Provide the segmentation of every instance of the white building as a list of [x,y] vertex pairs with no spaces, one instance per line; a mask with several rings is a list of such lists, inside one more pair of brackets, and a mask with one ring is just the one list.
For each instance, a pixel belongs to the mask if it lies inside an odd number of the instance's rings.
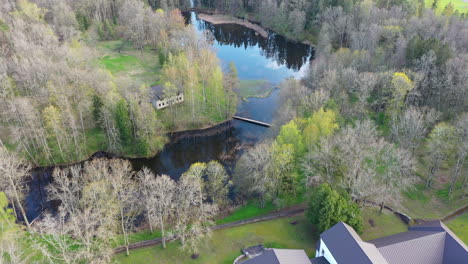
[[410,227],[408,231],[389,236],[367,241],[362,240],[353,228],[342,222],[339,223],[325,231],[320,235],[320,239],[316,247],[316,258],[312,259],[312,263],[349,264],[445,264],[468,263],[468,247],[440,221],[427,222],[427,223]]
[[173,104],[175,104],[180,103],[184,101],[184,95],[182,91],[177,91],[174,96],[167,97],[164,90],[164,86],[160,85],[155,85],[150,88],[151,98],[151,102],[153,105],[157,110],[165,108]]

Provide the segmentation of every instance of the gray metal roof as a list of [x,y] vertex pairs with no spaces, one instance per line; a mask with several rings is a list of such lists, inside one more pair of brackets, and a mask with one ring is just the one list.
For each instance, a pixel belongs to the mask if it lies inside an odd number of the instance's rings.
[[329,262],[323,257],[319,257],[317,258],[312,258],[311,261],[312,264],[329,264]]
[[373,263],[386,264],[386,261],[374,245],[369,243],[364,242],[354,230],[346,224],[342,222],[340,222],[335,225],[321,234],[320,237],[332,254],[337,263],[358,264],[371,264]]
[[407,231],[409,232],[404,232],[393,235],[372,240],[366,242],[374,244],[377,248],[388,246],[393,244],[400,243],[408,241],[413,241],[423,237],[435,234],[440,232],[424,231]]
[[263,254],[249,260],[242,263],[244,264],[311,264],[311,262],[304,250],[288,249],[268,249]]
[[[382,245],[377,247],[381,254],[382,254],[389,264],[399,263],[414,264],[443,264],[445,237],[445,232],[430,232],[424,231],[424,236],[413,236],[419,231],[410,231],[395,235],[389,243],[381,243],[384,238],[377,242]],[[399,237],[400,241],[397,241]]]
[[468,263],[468,247],[440,221],[433,221],[423,224],[409,227],[409,231],[390,236],[372,240],[367,242],[374,244],[389,263],[430,264]]

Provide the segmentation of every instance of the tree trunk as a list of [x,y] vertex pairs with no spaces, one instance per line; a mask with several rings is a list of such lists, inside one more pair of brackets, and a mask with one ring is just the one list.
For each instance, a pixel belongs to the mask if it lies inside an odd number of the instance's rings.
[[452,179],[449,190],[449,197],[451,197],[454,187],[459,176],[463,165],[463,161],[465,160],[466,154],[464,153],[458,156],[454,174],[452,177]]
[[165,235],[164,222],[162,216],[160,218],[161,231],[162,235],[162,245],[165,250],[166,247]]
[[130,254],[129,249],[129,245],[128,234],[124,224],[125,218],[123,212],[123,208],[120,208],[121,220],[121,225],[122,231],[124,238],[124,243],[126,250],[126,256],[129,256]]
[[18,204],[18,208],[19,207],[22,214],[25,222],[27,226],[28,231],[29,230],[31,229],[29,221],[28,221],[26,213],[22,205],[21,204],[19,197],[17,193],[16,189],[16,187],[14,191],[15,193],[16,199]]
[[437,159],[433,166],[431,168],[430,174],[427,180],[426,184],[426,188],[428,188],[432,186],[433,180],[434,177],[437,170],[438,170],[439,164],[439,159]]

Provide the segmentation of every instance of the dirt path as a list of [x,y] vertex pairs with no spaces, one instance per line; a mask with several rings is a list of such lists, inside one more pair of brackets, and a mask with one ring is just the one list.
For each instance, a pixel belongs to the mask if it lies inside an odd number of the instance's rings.
[[[289,208],[286,208],[271,214],[234,222],[225,224],[217,225],[213,227],[213,230],[218,230],[240,226],[259,222],[271,220],[284,217],[293,216],[303,213],[305,211],[306,205],[304,204],[300,204]],[[161,237],[153,240],[144,241],[130,244],[129,248],[130,250],[158,245],[162,243]],[[468,211],[468,205],[467,205],[454,211],[448,215],[442,218],[433,220],[439,220],[445,222],[449,221],[458,216]],[[395,210],[392,208],[385,206],[385,209],[390,211],[394,213],[399,216],[404,223],[408,224],[412,218],[405,214]],[[121,246],[114,249],[114,253],[116,254],[124,252],[126,250],[124,246]],[[378,206],[378,204],[370,201],[360,201],[371,205]],[[414,219],[418,222],[425,222],[431,220]],[[173,239],[166,239],[169,241]]]
[[[267,215],[239,221],[234,222],[225,224],[217,225],[212,228],[214,230],[218,230],[235,227],[248,224],[271,220],[284,217],[297,215],[303,213],[305,209],[306,205],[300,205],[302,206],[297,206],[279,211],[279,212]],[[162,243],[162,239],[160,238],[155,239],[134,243],[129,245],[129,250],[148,247],[158,245]],[[125,252],[126,249],[123,245],[114,249],[114,253],[116,254],[120,253]],[[166,241],[174,240],[172,239],[167,239]]]
[[263,37],[266,38],[268,37],[268,32],[262,27],[258,25],[245,20],[243,20],[233,17],[222,15],[212,15],[204,13],[201,13],[197,15],[201,19],[216,25],[221,24],[236,24],[244,26],[253,30]]

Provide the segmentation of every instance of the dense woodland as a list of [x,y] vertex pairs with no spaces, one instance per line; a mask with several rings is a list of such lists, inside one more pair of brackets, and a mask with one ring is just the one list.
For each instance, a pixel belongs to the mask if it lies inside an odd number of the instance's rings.
[[[465,199],[468,193],[468,174],[465,169],[468,146],[468,82],[468,21],[457,13],[437,12],[429,8],[411,9],[397,4],[386,7],[370,1],[364,1],[348,6],[330,6],[321,11],[313,21],[319,30],[316,47],[316,56],[306,77],[301,81],[291,79],[282,84],[281,97],[283,103],[277,121],[281,126],[274,141],[261,144],[248,151],[238,162],[234,180],[240,194],[246,197],[254,197],[262,203],[272,201],[280,207],[290,196],[304,191],[304,186],[316,186],[322,183],[328,183],[338,190],[338,194],[355,201],[371,200],[381,204],[381,210],[385,204],[398,204],[404,191],[424,182],[425,188],[431,188],[436,180],[443,185],[450,200]],[[349,215],[333,215],[333,212],[342,212],[341,203],[323,184],[317,191],[328,195],[313,194],[311,202],[311,221],[324,230],[337,221],[349,221]],[[316,205],[318,196],[324,199],[322,207]],[[355,230],[360,230],[360,224],[354,224]]]
[[[164,133],[174,127],[195,127],[221,121],[231,114],[235,108],[236,102],[233,92],[237,84],[236,68],[228,68],[225,76],[216,56],[210,49],[209,39],[197,35],[193,27],[186,26],[179,10],[153,10],[142,1],[100,1],[92,3],[88,1],[8,1],[0,6],[1,84],[1,121],[6,130],[1,136],[6,146],[19,152],[36,165],[48,165],[80,160],[90,155],[89,141],[97,135],[89,132],[97,130],[104,135],[105,150],[115,153],[144,156],[151,155],[161,149],[165,142]],[[93,47],[97,42],[112,39],[123,39],[133,44],[136,49],[149,49],[158,54],[162,66],[160,82],[166,87],[165,92],[168,96],[180,90],[184,91],[188,104],[170,107],[164,115],[157,115],[150,103],[151,96],[148,82],[142,85],[124,76],[114,76],[101,67],[95,60],[96,52]]]
[[[94,159],[81,164],[54,169],[54,181],[47,189],[49,199],[58,203],[57,212],[47,212],[34,224],[28,223],[23,206],[26,180],[32,164],[51,164],[79,159],[86,155],[86,131],[91,128],[103,129],[109,151],[124,152],[127,146],[136,146],[141,156],[154,152],[164,144],[163,133],[172,124],[170,120],[161,120],[146,100],[149,85],[140,86],[102,70],[93,59],[93,45],[104,39],[126,39],[137,49],[152,49],[163,62],[162,80],[169,94],[183,86],[187,103],[167,110],[173,122],[182,111],[188,124],[199,125],[209,120],[222,120],[232,112],[236,104],[234,93],[238,84],[235,66],[222,69],[210,46],[210,37],[200,38],[191,26],[186,26],[176,7],[186,8],[187,2],[126,0],[98,1],[37,0],[33,1],[6,1],[0,7],[0,67],[2,126],[7,127],[10,136],[0,144],[0,259],[6,263],[110,263],[115,246],[129,246],[129,235],[145,227],[165,240],[175,238],[187,254],[196,253],[201,243],[209,237],[214,220],[233,205],[254,201],[261,207],[271,203],[278,208],[288,206],[291,200],[307,201],[306,217],[322,232],[340,220],[346,222],[360,232],[363,228],[359,204],[366,199],[382,205],[398,205],[403,192],[422,184],[427,190],[437,185],[446,190],[448,200],[464,200],[468,194],[468,174],[466,170],[468,137],[468,20],[452,7],[425,6],[419,1],[202,1],[196,4],[236,15],[257,13],[260,23],[281,33],[292,32],[302,40],[315,41],[316,55],[303,80],[288,79],[281,84],[280,96],[281,104],[271,138],[245,151],[238,161],[231,176],[218,161],[194,164],[176,181],[165,175],[154,176],[147,168],[134,172],[127,161],[116,159]],[[23,214],[24,226],[15,220]]]
[[[316,40],[316,36],[320,27],[321,17],[326,17],[325,12],[327,9],[340,7],[343,12],[350,13],[354,13],[356,4],[364,1],[342,0],[194,0],[196,7],[203,8],[244,18],[258,22],[264,26],[292,39],[309,42]],[[463,17],[466,16],[467,10],[458,10],[450,1],[442,3],[443,0],[436,0],[429,5],[423,0],[379,0],[375,1],[371,1],[375,7],[388,10],[402,10],[406,13],[421,15],[426,8],[430,8],[436,12],[448,16],[454,15]],[[343,17],[334,23],[343,23]],[[369,22],[369,26],[373,24]]]

